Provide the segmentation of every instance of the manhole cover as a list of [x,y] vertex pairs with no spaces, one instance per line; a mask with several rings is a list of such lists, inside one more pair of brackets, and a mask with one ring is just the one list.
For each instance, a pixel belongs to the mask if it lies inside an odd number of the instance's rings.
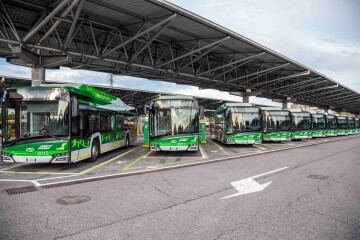
[[91,198],[87,196],[67,196],[60,198],[56,200],[56,203],[63,205],[71,205],[83,203],[89,201]]
[[307,178],[315,179],[324,180],[328,178],[328,176],[319,175],[315,175],[311,174],[312,175],[307,176]]

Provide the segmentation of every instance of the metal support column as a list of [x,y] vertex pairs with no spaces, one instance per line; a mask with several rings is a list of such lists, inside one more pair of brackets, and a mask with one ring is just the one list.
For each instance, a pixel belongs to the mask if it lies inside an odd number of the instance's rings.
[[31,85],[34,86],[38,86],[45,83],[45,68],[43,67],[35,67],[31,68]]
[[243,103],[249,103],[249,96],[243,96]]
[[284,100],[282,103],[282,107],[283,109],[287,109],[288,108],[288,104],[287,100]]

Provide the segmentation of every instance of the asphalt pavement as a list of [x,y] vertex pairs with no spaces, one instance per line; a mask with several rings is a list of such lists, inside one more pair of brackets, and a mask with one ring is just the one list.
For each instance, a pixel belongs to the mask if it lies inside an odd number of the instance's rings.
[[[46,189],[22,194],[8,195],[4,190],[0,191],[0,239],[7,239],[360,239],[360,138],[353,138],[340,141],[240,158],[227,161],[145,174]],[[233,185],[240,180],[239,189],[246,188],[243,192],[255,190],[260,186],[266,186],[264,190],[226,198],[239,192]],[[3,189],[14,184],[3,182]]]

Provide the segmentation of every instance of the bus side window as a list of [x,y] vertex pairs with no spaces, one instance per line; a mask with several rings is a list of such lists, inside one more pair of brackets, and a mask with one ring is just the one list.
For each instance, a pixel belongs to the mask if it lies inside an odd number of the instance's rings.
[[124,117],[120,115],[116,115],[116,130],[119,131],[123,131],[124,125]]
[[95,113],[94,114],[94,132],[100,131],[100,116],[99,114],[101,113],[97,112]]
[[75,117],[72,117],[71,132],[71,136],[79,136],[79,116]]
[[93,133],[95,128],[95,117],[94,115],[90,115],[89,114],[88,119],[89,133]]
[[110,115],[109,115],[105,113],[106,114],[101,114],[101,131],[103,131],[107,132],[111,130],[111,128]]
[[116,126],[115,117],[114,115],[111,115],[110,124],[110,128],[112,131],[115,130]]
[[80,118],[82,122],[82,130],[81,135],[84,136],[88,136],[90,132],[90,128],[89,123],[90,123],[89,118],[90,117],[88,113],[84,111],[82,112],[80,112],[81,117]]

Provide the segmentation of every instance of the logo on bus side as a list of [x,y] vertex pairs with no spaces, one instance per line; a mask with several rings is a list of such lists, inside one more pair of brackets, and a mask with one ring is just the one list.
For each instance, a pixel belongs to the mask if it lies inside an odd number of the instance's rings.
[[53,146],[51,145],[42,145],[37,149],[40,150],[47,150],[51,148]]
[[32,148],[26,148],[26,151],[28,152],[32,152],[36,149]]

